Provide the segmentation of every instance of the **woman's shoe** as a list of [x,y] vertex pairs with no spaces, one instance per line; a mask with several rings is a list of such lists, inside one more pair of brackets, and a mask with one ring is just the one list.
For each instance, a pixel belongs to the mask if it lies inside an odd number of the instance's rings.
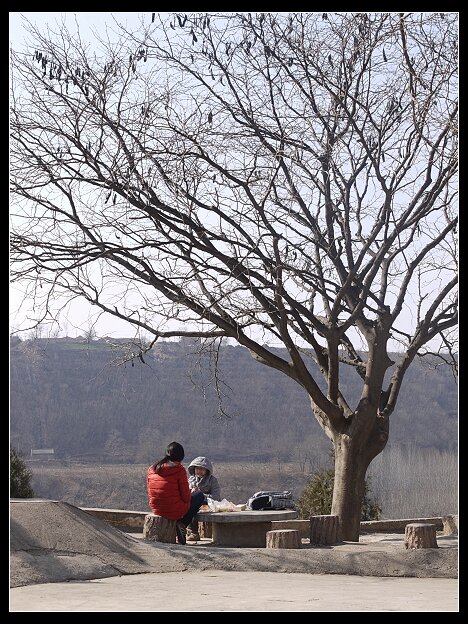
[[200,541],[200,536],[198,532],[195,532],[190,529],[187,529],[186,537],[186,541]]

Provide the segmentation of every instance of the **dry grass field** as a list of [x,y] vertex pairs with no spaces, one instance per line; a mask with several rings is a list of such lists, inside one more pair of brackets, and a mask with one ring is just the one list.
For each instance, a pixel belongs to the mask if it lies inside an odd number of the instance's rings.
[[[378,500],[382,508],[382,518],[430,517],[458,512],[458,459],[456,453],[416,450],[404,452],[398,449],[389,449],[374,461],[369,470],[371,495]],[[46,463],[27,462],[33,473],[32,484],[37,497],[62,500],[78,506],[125,509],[143,511],[148,510],[146,487],[146,464],[91,464],[55,461]],[[218,463],[214,464],[215,473],[221,485],[223,497],[235,503],[244,503],[255,492],[261,490],[291,490],[295,499],[300,496],[310,475],[302,463]]]
[[[36,496],[64,500],[78,506],[143,510],[148,508],[146,489],[146,473],[148,466],[144,464],[89,464],[57,461],[45,463],[27,462],[33,473],[32,483]],[[218,463],[215,467],[215,473],[222,487],[222,496],[236,503],[245,502],[255,492],[262,489],[270,489],[291,490],[295,497],[299,496],[309,475],[299,472],[297,464],[264,464]]]

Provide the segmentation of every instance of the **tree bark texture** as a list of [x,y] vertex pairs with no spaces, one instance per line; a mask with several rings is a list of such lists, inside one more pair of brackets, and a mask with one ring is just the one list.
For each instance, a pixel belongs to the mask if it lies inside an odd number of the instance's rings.
[[335,515],[317,515],[310,517],[310,544],[323,545],[329,545],[334,544],[340,541],[339,534],[339,518]]
[[[350,443],[346,440],[344,444],[335,444],[335,468],[334,487],[331,514],[339,517],[339,526],[338,541],[344,540],[359,542],[361,511],[365,485],[365,476],[369,462],[365,459],[363,455],[352,451]],[[346,436],[338,436],[342,439]]]
[[146,514],[143,530],[143,539],[150,541],[154,541],[166,543],[176,543],[176,521],[167,519],[153,514]]
[[302,544],[299,531],[291,529],[279,530],[268,531],[266,534],[266,548],[295,549],[301,548],[301,544]]
[[408,549],[431,548],[438,548],[436,536],[436,527],[434,524],[424,523],[412,523],[405,526],[405,548]]

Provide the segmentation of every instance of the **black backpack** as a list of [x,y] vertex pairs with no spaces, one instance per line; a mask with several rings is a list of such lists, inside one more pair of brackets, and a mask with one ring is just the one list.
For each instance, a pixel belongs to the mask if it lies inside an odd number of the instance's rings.
[[254,494],[248,501],[248,507],[252,510],[272,510],[291,509],[295,509],[294,502],[290,491],[261,491]]

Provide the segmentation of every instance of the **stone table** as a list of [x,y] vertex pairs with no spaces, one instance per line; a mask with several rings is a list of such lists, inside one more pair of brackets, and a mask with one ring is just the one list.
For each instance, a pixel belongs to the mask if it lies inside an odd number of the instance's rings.
[[212,523],[213,530],[212,534],[213,544],[221,546],[238,547],[255,547],[266,548],[266,532],[272,529],[271,521],[296,519],[298,515],[295,510],[265,510],[263,511],[221,512],[199,512],[194,518],[199,521]]

